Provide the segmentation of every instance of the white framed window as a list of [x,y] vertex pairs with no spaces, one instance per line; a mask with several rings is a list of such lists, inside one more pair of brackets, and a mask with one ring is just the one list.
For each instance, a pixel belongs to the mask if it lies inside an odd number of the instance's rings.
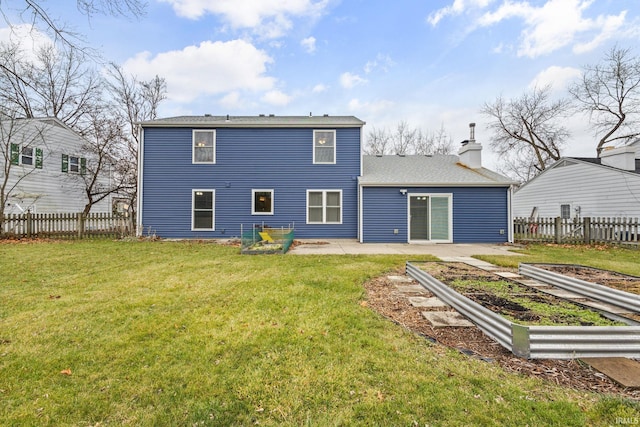
[[215,230],[215,190],[207,189],[194,189],[192,192],[192,230],[206,230],[210,231]]
[[306,219],[308,224],[342,224],[342,190],[307,190],[307,217]]
[[216,130],[193,130],[192,135],[192,163],[197,164],[212,164],[216,163]]
[[274,215],[274,189],[252,189],[252,215]]
[[313,164],[336,164],[336,130],[313,130]]
[[[67,173],[78,173],[81,175],[86,175],[86,158],[62,154],[62,172]],[[38,160],[36,157],[36,164]]]
[[28,146],[19,146],[21,145],[10,143],[10,162],[12,165],[33,166],[41,170],[43,166],[43,150],[40,148]]
[[22,147],[21,154],[21,164],[26,165],[33,165],[34,155],[34,149],[31,147]]

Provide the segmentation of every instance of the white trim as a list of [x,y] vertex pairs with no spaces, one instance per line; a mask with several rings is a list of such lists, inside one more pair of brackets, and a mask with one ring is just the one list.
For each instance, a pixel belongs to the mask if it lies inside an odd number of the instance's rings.
[[[192,147],[192,164],[216,164],[217,139],[217,134],[215,129],[193,129],[192,132],[191,149]],[[196,132],[204,133],[205,132],[211,132],[213,135],[213,161],[196,161],[195,156],[195,138]]]
[[[252,189],[251,202],[251,215],[273,215],[275,214],[274,209],[275,211],[274,205],[275,207],[274,196],[274,189]],[[271,193],[271,208],[270,212],[256,212],[255,209],[255,196],[256,192],[267,192]]]
[[[453,198],[453,193],[407,193],[407,243],[453,243],[453,206],[452,202]],[[422,240],[411,240],[411,197],[429,197],[429,209],[428,213],[429,219],[429,233],[431,236],[431,227],[432,223],[431,218],[431,197],[446,197],[448,200],[448,233],[449,239],[443,240],[438,239]]]
[[143,231],[142,228],[142,222],[143,212],[142,208],[143,204],[142,202],[143,198],[143,171],[144,163],[143,165],[144,153],[144,128],[140,127],[139,130],[139,138],[140,144],[138,152],[138,169],[137,173],[138,177],[138,185],[136,197],[137,197],[136,203],[137,207],[136,216],[136,234],[138,237],[142,236]]
[[508,225],[507,238],[509,243],[513,243],[514,239],[513,232],[514,228],[513,215],[512,207],[513,189],[514,186],[511,186],[507,192],[507,199],[508,207],[507,205],[508,216],[507,221],[508,219]]
[[[343,201],[343,193],[342,189],[306,189],[306,224],[329,225],[341,225],[343,221],[344,202]],[[326,200],[327,196],[327,193],[335,193],[337,192],[340,196],[340,217],[339,222],[327,222],[326,219],[327,215],[326,214],[327,204]],[[311,192],[318,193],[322,193],[322,222],[309,222],[309,195]]]
[[[313,151],[312,158],[312,164],[337,164],[337,137],[336,130],[332,129],[314,129],[313,132],[313,138],[312,147]],[[333,133],[333,162],[320,162],[316,161],[316,134],[317,132]]]
[[[215,202],[216,198],[215,193],[215,189],[192,189],[192,193],[191,216],[191,231],[215,231]],[[196,192],[212,192],[212,205],[211,209],[212,215],[212,228],[195,228],[194,221],[195,202],[195,198]]]

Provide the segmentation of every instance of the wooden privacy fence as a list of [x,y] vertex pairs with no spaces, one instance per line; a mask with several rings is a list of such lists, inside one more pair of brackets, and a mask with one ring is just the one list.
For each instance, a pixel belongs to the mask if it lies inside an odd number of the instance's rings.
[[627,243],[638,244],[640,240],[640,224],[637,218],[615,218],[585,217],[580,219],[544,218],[526,218],[516,217],[514,221],[514,237],[515,241],[536,242],[571,243]]
[[86,215],[79,213],[68,213],[36,214],[28,213],[5,215],[0,230],[0,236],[5,237],[31,238],[35,237],[76,238],[107,237],[120,238],[134,233],[133,222],[131,217],[118,216],[106,213],[94,213]]

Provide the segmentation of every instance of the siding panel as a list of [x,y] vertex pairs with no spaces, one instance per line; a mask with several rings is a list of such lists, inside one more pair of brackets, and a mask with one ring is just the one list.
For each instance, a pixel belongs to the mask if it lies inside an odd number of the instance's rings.
[[[402,187],[407,189],[407,193],[448,193],[453,194],[453,243],[502,243],[508,241],[508,187]],[[399,187],[364,187],[362,196],[363,200],[363,242],[407,243],[408,239],[407,195],[401,195]],[[398,229],[398,234],[394,234],[394,229]]]
[[[295,223],[297,238],[355,238],[357,234],[357,179],[360,169],[360,128],[336,128],[337,149],[335,165],[312,165],[313,147],[313,128],[249,129],[220,128],[216,130],[216,165],[192,165],[191,160],[191,128],[146,128],[144,136],[143,202],[142,223],[146,233],[150,230],[163,237],[184,238],[227,238],[240,236],[240,224],[246,227],[264,223],[275,228]],[[306,189],[341,189],[343,193],[343,223],[339,225],[306,225]],[[216,190],[215,210],[216,230],[192,232],[190,228],[191,208],[191,190],[195,188]],[[274,189],[274,215],[251,215],[251,189]]]

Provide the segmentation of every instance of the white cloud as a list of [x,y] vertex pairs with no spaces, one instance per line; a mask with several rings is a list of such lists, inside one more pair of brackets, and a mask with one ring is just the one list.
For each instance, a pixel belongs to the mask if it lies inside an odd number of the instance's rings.
[[36,60],[36,52],[43,47],[49,47],[55,45],[52,39],[44,33],[40,32],[34,27],[28,24],[19,24],[12,27],[0,28],[0,43],[17,43],[19,44],[25,59]]
[[270,91],[277,80],[266,75],[266,66],[273,61],[265,52],[242,40],[233,40],[226,42],[216,42],[206,41],[197,46],[188,46],[181,50],[165,52],[153,56],[148,52],[143,52],[126,61],[122,66],[126,71],[143,79],[149,79],[156,75],[163,76],[167,82],[169,99],[180,102],[189,102],[200,96],[222,94],[235,91]]
[[389,68],[395,65],[395,63],[389,55],[378,54],[375,59],[366,63],[364,69],[365,73],[369,74],[371,72],[377,69],[381,69],[382,71],[387,72]]
[[436,26],[444,17],[459,15],[472,8],[483,8],[489,5],[493,0],[454,0],[451,5],[437,10],[431,13],[427,18],[427,22],[433,26]]
[[367,80],[359,76],[360,75],[353,74],[349,72],[344,72],[340,77],[340,83],[343,88],[350,89],[358,85],[367,83]]
[[547,85],[551,85],[554,90],[559,90],[563,89],[573,80],[581,75],[581,70],[576,68],[570,67],[551,66],[537,74],[528,87],[531,89],[535,87],[541,88]]
[[265,103],[276,106],[284,106],[290,103],[293,97],[282,92],[278,90],[271,90],[264,95],[261,99]]
[[291,18],[298,17],[309,17],[316,18],[322,15],[330,0],[219,0],[215,1],[201,0],[160,0],[172,5],[176,13],[180,16],[192,19],[197,19],[207,14],[221,15],[226,22],[234,29],[249,28],[253,29],[265,37],[279,37],[292,27]]
[[312,93],[321,93],[326,91],[330,88],[329,87],[323,84],[318,84],[314,86],[312,90]]
[[386,100],[382,100],[371,102],[362,102],[358,99],[351,99],[348,104],[348,109],[353,112],[357,114],[361,114],[366,115],[378,113],[391,109],[394,105],[393,101]]
[[[548,0],[541,6],[532,6],[528,1],[505,1],[496,9],[481,16],[477,22],[477,26],[484,27],[494,25],[508,19],[517,18],[524,21],[524,28],[521,34],[521,42],[517,52],[519,56],[535,57],[549,53],[569,45],[574,45],[574,50],[583,52],[596,47],[617,32],[623,24],[625,19],[625,11],[617,15],[599,16],[594,20],[583,15],[594,0]],[[578,42],[579,37],[591,38],[586,42]]]
[[306,38],[301,41],[301,44],[303,47],[307,52],[307,53],[311,53],[315,52],[316,48],[316,39],[312,36]]
[[229,93],[222,98],[221,98],[219,102],[220,106],[224,107],[228,109],[238,109],[244,107],[244,102],[242,101],[240,93],[235,91]]

